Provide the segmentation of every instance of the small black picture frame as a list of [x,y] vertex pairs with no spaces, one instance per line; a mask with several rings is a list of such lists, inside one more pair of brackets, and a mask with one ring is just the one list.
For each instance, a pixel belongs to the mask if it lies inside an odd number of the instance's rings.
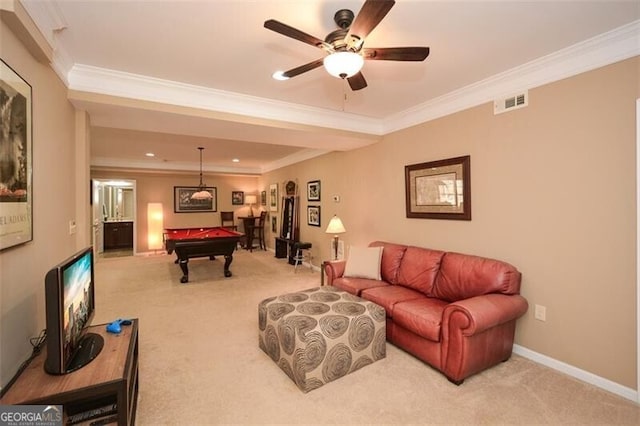
[[313,181],[309,181],[307,184],[307,201],[320,201],[321,199],[321,184],[319,180],[315,180]]
[[243,205],[244,203],[244,192],[242,191],[232,191],[232,205]]
[[309,226],[315,226],[320,227],[321,225],[321,210],[320,206],[308,206],[307,209],[307,222]]

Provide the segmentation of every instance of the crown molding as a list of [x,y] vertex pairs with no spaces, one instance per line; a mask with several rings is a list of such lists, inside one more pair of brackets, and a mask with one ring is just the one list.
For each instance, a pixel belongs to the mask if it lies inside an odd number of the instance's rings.
[[80,64],[75,64],[68,73],[69,89],[182,106],[267,119],[283,121],[282,117],[287,117],[287,121],[301,124],[328,127],[369,134],[380,135],[381,125],[379,120],[342,112],[336,112],[323,109],[230,92],[178,82]]
[[[118,158],[100,157],[96,157],[91,159],[90,167],[93,169],[108,170],[116,169],[120,170],[124,169],[135,170],[157,171],[182,173],[186,172],[189,173],[200,170],[191,163],[180,162],[140,161],[129,161]],[[215,174],[231,174],[260,175],[262,172],[260,168],[214,166],[208,165],[203,165],[203,172]]]
[[482,104],[518,90],[526,90],[626,59],[640,54],[640,19],[626,25],[462,88],[380,120],[363,116],[278,101],[139,75],[78,64],[72,66],[68,74],[69,89],[112,95],[268,119],[279,120],[286,116],[288,122],[341,129],[380,136]]
[[[198,167],[194,167],[193,163],[179,162],[137,161],[128,161],[117,158],[101,157],[92,158],[90,166],[94,169],[107,170],[120,169],[173,172],[186,172],[190,173],[198,170]],[[258,175],[323,155],[329,152],[325,150],[306,149],[273,162],[260,168],[238,167],[237,166],[231,167],[203,165],[203,172],[218,174],[233,174]]]
[[578,43],[566,48],[452,92],[383,119],[383,134],[400,130],[488,102],[519,90],[526,90],[566,78],[629,58],[640,55],[640,19],[626,25]]

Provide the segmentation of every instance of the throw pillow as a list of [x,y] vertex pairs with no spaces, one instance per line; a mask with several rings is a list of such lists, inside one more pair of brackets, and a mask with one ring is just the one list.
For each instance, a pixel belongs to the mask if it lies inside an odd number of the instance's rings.
[[383,247],[350,247],[349,254],[345,267],[344,277],[355,277],[381,280],[381,262]]

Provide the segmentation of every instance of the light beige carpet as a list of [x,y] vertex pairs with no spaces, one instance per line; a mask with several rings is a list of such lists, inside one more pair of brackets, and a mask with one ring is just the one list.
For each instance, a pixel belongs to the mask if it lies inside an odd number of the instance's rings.
[[190,283],[180,285],[181,270],[173,261],[175,256],[162,255],[99,259],[96,265],[97,311],[93,324],[105,323],[117,318],[140,318],[140,386],[137,423],[142,425],[261,424],[640,424],[640,407],[632,402],[515,355],[508,362],[469,378],[459,387],[452,384],[442,375],[417,359],[388,343],[386,358],[306,394],[302,393],[258,346],[257,304],[267,297],[320,285],[319,272],[299,267],[297,273],[282,259],[276,259],[270,251],[238,251],[231,266],[233,277],[223,278],[223,260],[194,259],[190,263]]

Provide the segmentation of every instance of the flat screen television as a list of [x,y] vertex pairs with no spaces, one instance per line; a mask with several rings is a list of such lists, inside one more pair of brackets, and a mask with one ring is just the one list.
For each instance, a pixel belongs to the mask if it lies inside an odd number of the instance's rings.
[[45,275],[46,337],[47,354],[44,367],[47,373],[59,375],[69,373],[82,367],[98,356],[104,344],[102,336],[87,331],[95,312],[95,289],[93,247],[87,247],[54,267]]

